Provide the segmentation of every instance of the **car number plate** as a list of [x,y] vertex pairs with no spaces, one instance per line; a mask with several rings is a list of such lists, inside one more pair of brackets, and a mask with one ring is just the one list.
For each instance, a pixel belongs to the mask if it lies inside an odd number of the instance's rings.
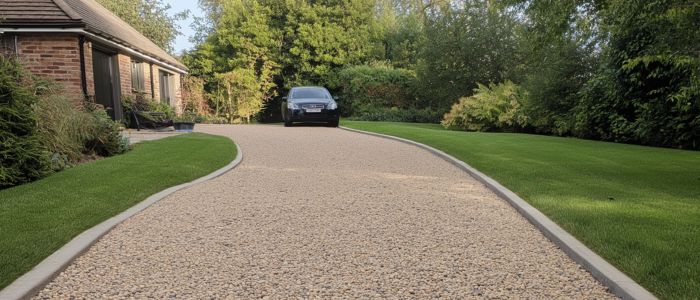
[[306,109],[306,112],[309,113],[320,113],[321,111],[321,109],[319,108],[316,108],[312,109]]

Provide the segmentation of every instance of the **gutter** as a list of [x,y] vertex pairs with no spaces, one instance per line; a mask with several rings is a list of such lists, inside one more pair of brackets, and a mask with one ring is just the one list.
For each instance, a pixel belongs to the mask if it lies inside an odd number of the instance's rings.
[[0,34],[7,32],[18,33],[75,33],[84,35],[96,41],[110,46],[146,61],[153,63],[171,71],[182,74],[187,74],[188,72],[181,68],[158,59],[152,56],[148,55],[105,38],[99,36],[79,28],[69,28],[65,29],[53,28],[0,28]]

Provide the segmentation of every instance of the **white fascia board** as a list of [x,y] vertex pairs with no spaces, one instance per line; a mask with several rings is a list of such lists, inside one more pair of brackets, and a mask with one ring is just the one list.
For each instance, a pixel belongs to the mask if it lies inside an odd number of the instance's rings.
[[156,58],[110,40],[84,30],[85,29],[73,28],[68,28],[64,29],[60,28],[0,28],[0,34],[7,32],[18,33],[71,33],[82,34],[94,40],[116,48],[131,55],[160,66],[171,71],[181,74],[187,74],[187,71],[171,64],[164,62]]

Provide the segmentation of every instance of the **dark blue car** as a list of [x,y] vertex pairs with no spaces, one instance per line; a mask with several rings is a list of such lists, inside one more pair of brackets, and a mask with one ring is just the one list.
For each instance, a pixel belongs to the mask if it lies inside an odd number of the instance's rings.
[[294,122],[311,122],[316,123],[321,122],[326,123],[330,126],[335,127],[339,126],[339,112],[337,103],[326,88],[322,87],[293,87],[290,91],[287,97],[282,98],[285,100],[282,104],[282,114],[285,126],[292,126]]

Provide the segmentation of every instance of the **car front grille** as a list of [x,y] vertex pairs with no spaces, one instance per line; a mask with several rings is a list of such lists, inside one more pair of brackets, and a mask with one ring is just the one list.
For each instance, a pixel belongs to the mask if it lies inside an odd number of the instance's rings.
[[301,107],[304,109],[321,109],[325,108],[325,105],[323,104],[303,104]]

